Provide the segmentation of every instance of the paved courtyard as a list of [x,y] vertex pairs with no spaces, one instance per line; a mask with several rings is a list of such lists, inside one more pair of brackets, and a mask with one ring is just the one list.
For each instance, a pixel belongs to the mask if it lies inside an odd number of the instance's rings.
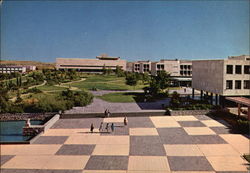
[[[1,173],[31,173],[35,172],[42,173],[199,173],[225,173],[232,172],[236,173],[247,172],[247,162],[241,156],[245,153],[249,153],[249,139],[239,134],[231,134],[225,122],[219,120],[215,120],[203,115],[198,116],[176,116],[128,117],[128,125],[124,127],[123,118],[118,117],[114,118],[60,119],[54,126],[36,140],[34,144],[28,145],[1,145]],[[115,128],[114,132],[106,132],[105,128],[101,133],[98,129],[101,122],[103,122],[105,127],[106,123],[115,123]],[[90,123],[93,123],[95,127],[94,133],[89,132]]]

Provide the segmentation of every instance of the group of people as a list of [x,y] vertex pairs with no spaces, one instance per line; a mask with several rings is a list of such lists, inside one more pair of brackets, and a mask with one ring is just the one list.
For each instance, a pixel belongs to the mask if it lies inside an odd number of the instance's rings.
[[[110,128],[111,128],[111,131],[114,132],[115,128],[114,122],[113,124],[112,122],[110,126],[110,123],[106,123],[105,129],[108,133]],[[104,124],[102,121],[99,127],[99,132],[103,132],[104,128],[103,130]],[[95,132],[94,131],[94,126],[92,122],[90,129],[91,133]],[[124,126],[128,125],[127,124],[127,117],[124,117]]]
[[105,117],[109,117],[111,113],[110,112],[107,108],[104,113]]

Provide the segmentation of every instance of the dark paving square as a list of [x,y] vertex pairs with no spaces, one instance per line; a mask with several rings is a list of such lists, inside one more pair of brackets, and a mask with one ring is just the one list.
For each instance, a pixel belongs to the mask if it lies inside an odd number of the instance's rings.
[[57,151],[56,155],[91,155],[95,147],[95,145],[64,145]]
[[42,136],[38,138],[34,143],[35,144],[65,144],[63,143],[67,140],[68,136]]
[[[119,135],[117,136],[124,135],[129,135],[129,130],[128,126],[124,126],[124,124],[122,123],[115,123],[114,131],[112,133],[110,128],[109,132],[110,130],[110,133],[101,133],[101,135],[112,135],[110,136],[115,135]],[[106,126],[105,122],[104,124],[104,128]],[[105,132],[106,132],[105,128],[104,131]]]
[[130,149],[129,154],[131,156],[166,156],[166,154],[165,150],[163,146],[163,144],[159,144],[161,143],[157,144],[136,144],[130,145]]
[[145,145],[156,144],[160,144],[161,142],[161,138],[158,136],[130,136],[130,145],[144,144]]
[[171,137],[180,136],[184,136],[188,135],[184,129],[180,127],[176,127],[178,128],[157,128],[157,129],[159,136],[166,136]]
[[2,165],[8,161],[15,156],[13,155],[1,155],[0,158],[0,162],[1,160],[0,165]]
[[182,128],[157,128],[158,134],[160,135],[161,141],[164,144],[193,144],[196,142],[193,139],[193,137],[187,134],[185,130]]
[[82,170],[46,170],[30,169],[1,169],[1,173],[82,173]]
[[142,127],[153,128],[155,127],[153,123],[149,117],[130,117],[126,118],[128,119],[128,127],[131,128],[140,128]]
[[190,156],[186,157],[174,156],[169,156],[168,159],[169,165],[171,170],[174,171],[213,171],[213,169],[209,162],[208,161],[205,157],[198,157]]
[[128,156],[91,156],[87,163],[85,167],[86,170],[127,170],[128,164]]
[[83,118],[81,119],[60,119],[50,128],[59,129],[57,128],[61,129],[60,128],[66,129],[69,128],[67,129],[82,128],[90,128],[92,122],[95,128],[99,128],[100,124],[103,120],[103,118]]
[[210,127],[210,129],[211,129],[217,134],[233,134],[238,132],[232,130],[231,128],[227,127]]
[[227,144],[227,143],[224,139],[217,135],[193,135],[193,139],[196,145],[197,144]]
[[178,123],[183,127],[206,127],[204,124],[199,121],[179,121]]
[[195,115],[195,119],[196,118],[199,120],[211,120],[214,119],[210,117],[205,115]]

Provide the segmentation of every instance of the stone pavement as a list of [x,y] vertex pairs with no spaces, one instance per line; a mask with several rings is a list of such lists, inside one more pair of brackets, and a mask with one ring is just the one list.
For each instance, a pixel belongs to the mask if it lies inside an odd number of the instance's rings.
[[[222,120],[214,120],[204,115],[198,116],[178,116],[128,117],[128,126],[123,126],[123,117],[109,118],[63,119],[61,119],[50,129],[36,140],[34,144],[28,145],[1,145],[1,173],[29,173],[33,172],[44,173],[149,173],[226,173],[230,172],[239,173],[247,172],[247,162],[241,156],[245,153],[249,153],[249,139],[242,135],[238,134],[231,134],[229,129]],[[103,122],[105,127],[106,123],[115,123],[115,131],[108,133],[105,129],[100,133],[98,129],[101,122]],[[95,128],[94,133],[89,132],[90,123],[93,123]]]
[[92,103],[91,104],[84,107],[74,107],[70,110],[65,111],[66,114],[71,114],[90,113],[104,113],[104,112],[107,108],[111,113],[121,112],[119,113],[134,112],[153,112],[159,110],[163,110],[162,108],[162,104],[166,104],[165,105],[169,104],[170,99],[169,98],[162,100],[161,100],[154,102],[149,102],[129,103],[113,103],[102,100],[103,99],[94,98]]

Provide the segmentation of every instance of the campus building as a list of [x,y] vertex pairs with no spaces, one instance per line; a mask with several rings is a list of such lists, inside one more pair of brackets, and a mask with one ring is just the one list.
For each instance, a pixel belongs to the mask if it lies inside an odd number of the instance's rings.
[[225,96],[245,96],[250,97],[250,55],[243,55],[241,56],[232,56],[227,59],[219,60],[200,60],[192,61],[193,74],[192,75],[192,82],[193,94],[195,90],[199,90],[201,94],[201,98],[206,94],[210,93],[210,97],[211,96],[215,95],[216,105],[218,101],[218,96],[220,96],[220,102],[224,102]]
[[1,64],[0,67],[0,73],[16,73],[14,72],[19,73],[25,73],[27,72],[36,70],[36,66],[23,66],[11,65],[7,65]]
[[96,59],[90,59],[70,58],[57,58],[56,61],[56,69],[61,70],[72,70],[74,69],[81,72],[100,73],[102,72],[104,67],[108,69],[110,69],[115,70],[117,66],[121,67],[125,72],[126,70],[126,64],[127,64],[126,60],[121,60],[120,57],[99,56],[98,56],[97,55]]
[[172,60],[168,59],[164,59],[166,60],[161,60],[156,62],[146,61],[139,61],[133,62],[133,72],[143,73],[147,72],[152,75],[158,75],[156,74],[160,71],[165,71],[169,73],[172,78],[172,81],[174,85],[189,86],[191,86],[192,76],[192,61],[184,60],[180,60],[176,59]]

